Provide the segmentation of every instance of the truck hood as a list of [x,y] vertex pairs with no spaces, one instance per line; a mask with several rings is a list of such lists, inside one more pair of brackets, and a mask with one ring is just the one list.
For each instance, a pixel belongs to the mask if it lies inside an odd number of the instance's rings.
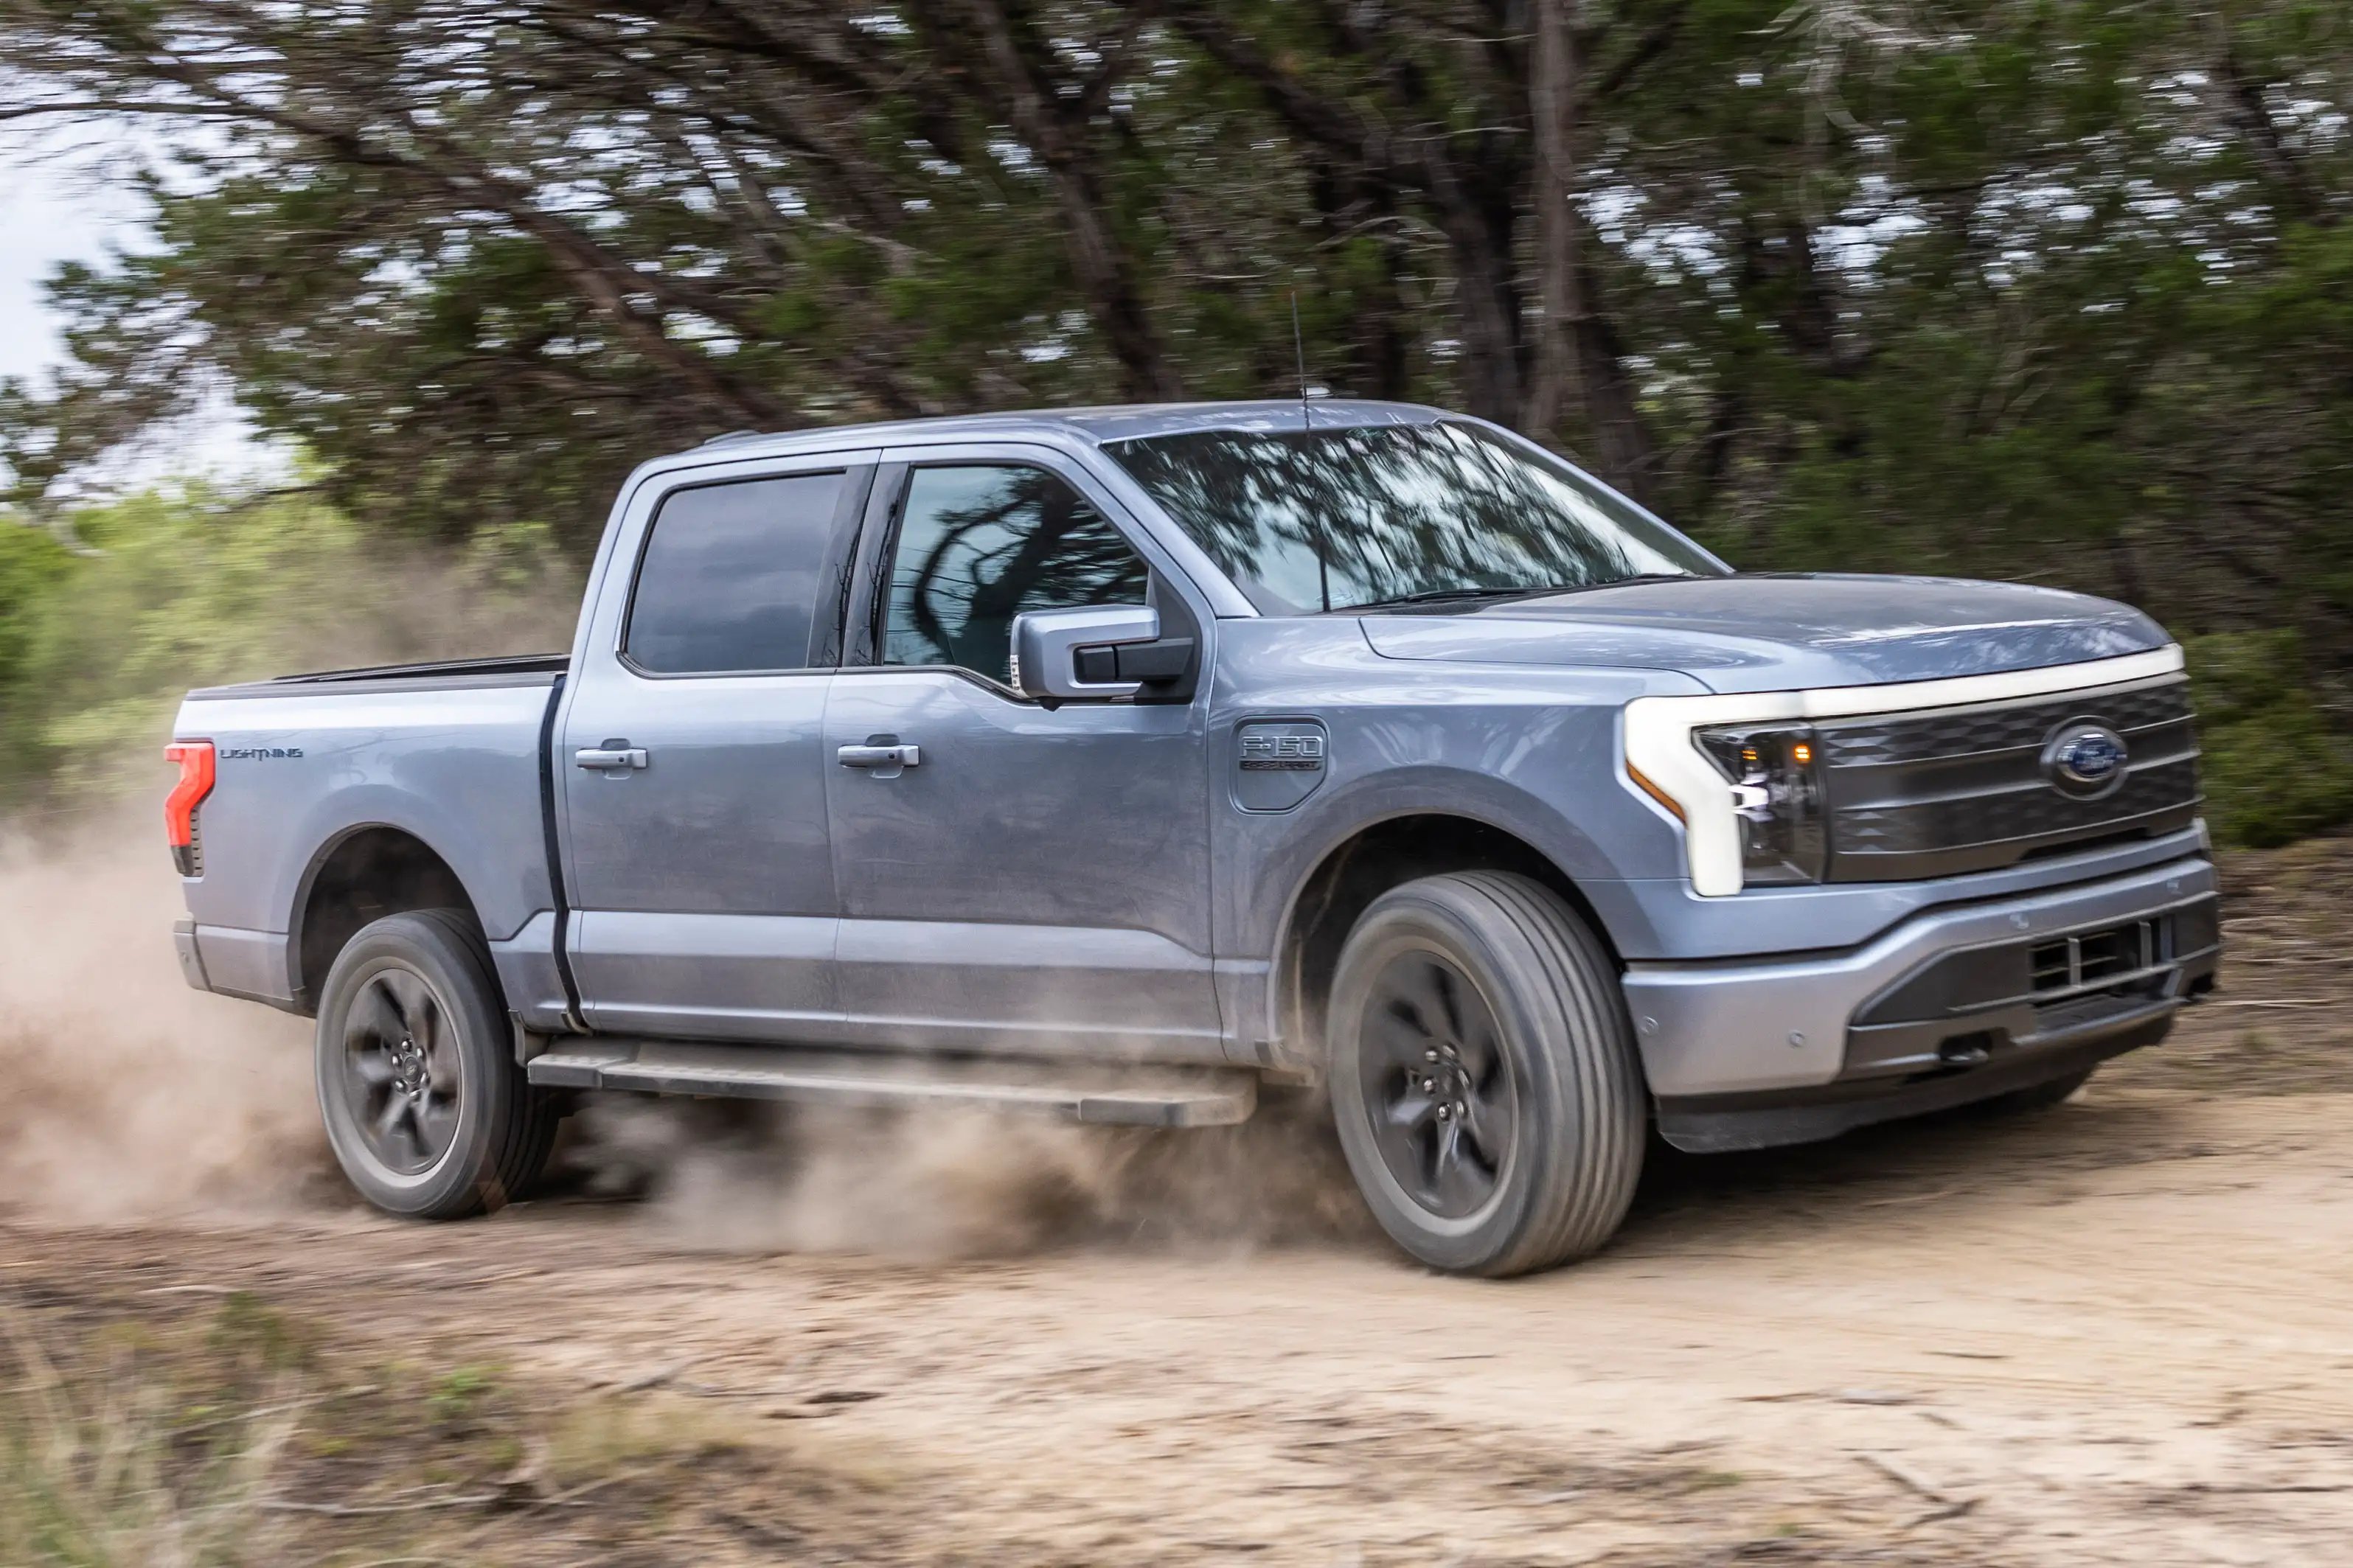
[[2000,672],[2125,656],[2166,647],[2170,639],[2152,619],[2126,605],[2072,593],[2027,585],[1910,576],[1776,574],[1631,583],[1482,606],[1475,603],[1366,615],[1361,624],[1376,653],[1401,660],[1657,668],[1684,672],[1716,692],[1730,693],[1913,681]]

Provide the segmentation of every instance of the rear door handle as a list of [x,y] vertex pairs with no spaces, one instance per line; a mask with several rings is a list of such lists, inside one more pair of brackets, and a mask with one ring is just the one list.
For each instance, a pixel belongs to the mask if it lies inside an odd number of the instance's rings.
[[854,768],[895,770],[919,765],[921,759],[920,747],[915,744],[845,744],[838,749],[838,759],[841,765]]
[[647,749],[631,747],[585,748],[575,752],[575,764],[582,769],[607,772],[645,769],[649,766],[649,759]]

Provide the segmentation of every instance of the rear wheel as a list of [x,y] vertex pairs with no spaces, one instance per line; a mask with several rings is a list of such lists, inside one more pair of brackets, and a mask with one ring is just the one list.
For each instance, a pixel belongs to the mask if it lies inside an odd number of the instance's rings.
[[530,1086],[513,1056],[490,956],[471,917],[451,909],[388,915],[358,931],[338,955],[323,989],[314,1050],[317,1086],[328,1139],[347,1178],[372,1205],[391,1214],[427,1219],[457,1218],[498,1208],[527,1187],[546,1163],[560,1117],[553,1097]]
[[1451,1271],[1502,1277],[1547,1268],[1594,1250],[1618,1228],[1633,1194],[1644,1149],[1644,1093],[1617,974],[1596,936],[1555,892],[1525,876],[1480,871],[1428,878],[1392,889],[1368,907],[1343,950],[1328,1016],[1331,1093],[1343,1150],[1366,1201],[1388,1234],[1419,1261]]

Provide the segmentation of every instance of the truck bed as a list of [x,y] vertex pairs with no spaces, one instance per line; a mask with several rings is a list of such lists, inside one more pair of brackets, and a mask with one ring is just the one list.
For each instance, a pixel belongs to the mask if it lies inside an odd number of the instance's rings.
[[287,675],[257,681],[195,689],[187,694],[191,700],[314,695],[323,687],[343,690],[400,691],[545,684],[569,668],[568,654],[546,653],[368,667]]
[[330,953],[304,954],[305,936],[366,918],[364,908],[317,916],[370,868],[396,861],[449,890],[444,901],[471,905],[519,1011],[534,1019],[560,1016],[565,998],[553,964],[559,902],[552,871],[544,737],[568,658],[543,654],[316,672],[193,691],[180,710],[174,737],[214,743],[218,776],[198,816],[202,875],[185,882],[195,951],[211,989],[299,1009],[310,1005]]

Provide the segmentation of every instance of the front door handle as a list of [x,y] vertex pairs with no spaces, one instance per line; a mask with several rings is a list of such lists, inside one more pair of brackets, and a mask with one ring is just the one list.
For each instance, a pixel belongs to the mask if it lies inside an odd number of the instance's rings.
[[856,768],[895,771],[918,765],[921,760],[920,746],[910,743],[845,744],[838,749],[838,759],[842,766]]
[[581,749],[575,752],[575,764],[582,769],[608,773],[648,768],[649,761],[648,750],[642,748],[609,745],[602,748]]

